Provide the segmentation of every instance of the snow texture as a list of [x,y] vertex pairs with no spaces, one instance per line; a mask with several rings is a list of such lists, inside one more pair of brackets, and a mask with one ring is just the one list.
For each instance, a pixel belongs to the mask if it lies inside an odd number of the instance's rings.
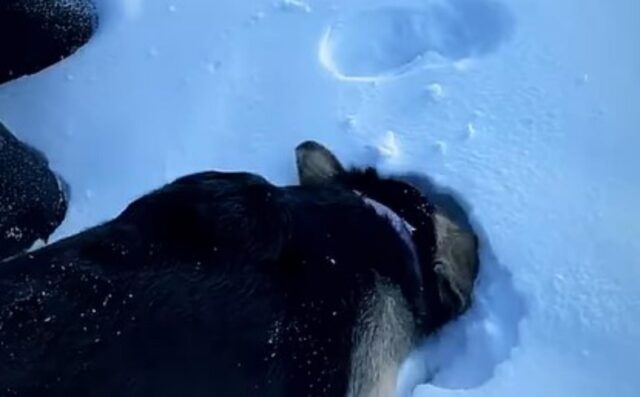
[[54,169],[67,179],[74,193],[69,216],[57,237],[73,233],[116,215],[130,200],[182,174],[209,169],[255,171],[280,184],[295,182],[293,148],[304,139],[315,139],[331,147],[342,160],[353,165],[373,164],[388,173],[424,173],[462,199],[482,240],[482,270],[472,311],[416,351],[404,368],[398,395],[421,397],[457,396],[636,397],[640,386],[640,211],[634,207],[639,201],[640,93],[640,3],[636,0],[421,0],[275,1],[271,0],[100,0],[101,27],[91,43],[70,58],[41,73],[0,86],[0,117],[19,137],[46,153]]

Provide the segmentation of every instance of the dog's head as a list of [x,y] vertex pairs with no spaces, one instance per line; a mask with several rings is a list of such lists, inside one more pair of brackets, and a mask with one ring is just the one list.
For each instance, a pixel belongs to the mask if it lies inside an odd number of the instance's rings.
[[[422,278],[421,283],[427,303],[432,325],[440,325],[466,309],[470,305],[473,286],[478,270],[478,240],[471,230],[458,223],[444,211],[438,208],[424,195],[412,185],[398,179],[380,177],[374,169],[358,170],[346,170],[329,150],[316,142],[308,141],[298,146],[296,150],[297,167],[301,185],[340,185],[362,196],[366,203],[374,206],[378,213],[385,214],[400,233],[405,235],[416,251],[418,263],[417,276]],[[435,301],[439,303],[435,308],[429,303]]]

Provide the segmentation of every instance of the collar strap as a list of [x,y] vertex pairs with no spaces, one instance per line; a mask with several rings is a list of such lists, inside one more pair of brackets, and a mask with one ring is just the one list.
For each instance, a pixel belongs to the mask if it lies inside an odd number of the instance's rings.
[[361,191],[354,190],[354,193],[361,197],[366,204],[375,210],[378,215],[387,219],[391,225],[408,247],[411,254],[412,266],[419,278],[419,280],[422,280],[422,273],[420,267],[415,245],[413,241],[412,235],[416,228],[389,207],[365,195]]

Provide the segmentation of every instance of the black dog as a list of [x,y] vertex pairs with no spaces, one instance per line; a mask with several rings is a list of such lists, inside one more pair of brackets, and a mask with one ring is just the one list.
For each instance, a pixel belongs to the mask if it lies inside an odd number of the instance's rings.
[[467,308],[477,268],[476,238],[455,225],[414,188],[397,180],[380,178],[374,170],[345,171],[332,154],[319,144],[307,142],[296,149],[301,186],[277,187],[253,174],[208,172],[184,177],[132,203],[120,216],[110,222],[30,254],[0,264],[0,384],[5,394],[23,396],[136,396],[301,397],[305,396],[386,397],[393,394],[397,369],[417,339],[437,329]]

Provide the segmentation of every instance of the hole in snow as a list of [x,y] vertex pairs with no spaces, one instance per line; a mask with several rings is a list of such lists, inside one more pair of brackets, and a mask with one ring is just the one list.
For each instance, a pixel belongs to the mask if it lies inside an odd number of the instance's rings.
[[335,22],[328,27],[320,43],[319,58],[324,67],[338,78],[350,80],[369,80],[401,74],[419,63],[429,67],[441,66],[492,52],[507,38],[512,28],[513,20],[505,6],[492,0],[434,0],[424,8],[387,7],[364,11]]
[[421,347],[415,351],[404,366],[401,374],[398,397],[408,397],[415,386],[422,383],[427,383],[432,387],[447,389],[469,389],[479,387],[491,379],[498,365],[508,360],[514,347],[519,344],[519,324],[525,316],[527,311],[524,299],[515,288],[509,270],[500,263],[490,247],[488,239],[483,230],[468,217],[471,208],[454,193],[438,187],[426,177],[413,174],[401,178],[428,194],[439,207],[443,208],[458,222],[474,229],[480,241],[480,271],[474,294],[474,302],[469,311],[458,320],[447,326],[438,334],[427,339]]

